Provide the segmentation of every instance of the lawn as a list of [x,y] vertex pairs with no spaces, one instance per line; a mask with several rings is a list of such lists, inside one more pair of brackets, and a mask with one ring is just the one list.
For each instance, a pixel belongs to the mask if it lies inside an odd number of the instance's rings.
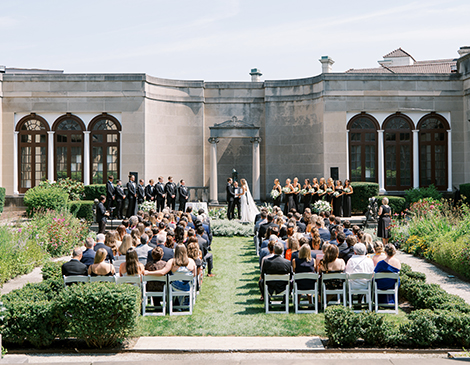
[[[294,314],[292,302],[289,314],[264,314],[264,304],[260,300],[260,293],[258,288],[259,268],[252,238],[229,238],[215,237],[213,243],[214,264],[216,277],[205,277],[192,316],[141,317],[137,331],[137,336],[305,336],[312,335],[325,336],[323,313],[317,314]],[[393,316],[395,320],[400,321],[404,320],[404,315],[401,311],[399,316]]]

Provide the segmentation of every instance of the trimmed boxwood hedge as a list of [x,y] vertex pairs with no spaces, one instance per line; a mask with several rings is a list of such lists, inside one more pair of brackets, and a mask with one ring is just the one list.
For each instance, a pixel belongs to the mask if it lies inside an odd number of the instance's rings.
[[463,199],[464,197],[465,202],[468,202],[470,199],[470,183],[466,183],[464,184],[460,184],[459,187],[460,193],[462,197]]
[[71,213],[78,218],[83,218],[87,220],[88,221],[92,221],[93,219],[93,209],[94,201],[92,200],[82,200],[78,201],[74,201],[68,202],[68,207]]
[[4,209],[5,199],[6,193],[6,189],[2,187],[0,187],[0,213],[2,213]]
[[366,211],[369,203],[369,198],[379,195],[379,186],[377,183],[359,182],[352,182],[351,185],[353,188],[353,193],[351,196],[351,201],[352,211],[362,213]]
[[27,208],[27,213],[31,216],[34,212],[42,210],[59,210],[67,206],[68,198],[68,193],[62,189],[58,187],[44,187],[38,186],[28,190],[24,196],[24,202]]
[[89,200],[93,201],[95,199],[99,199],[100,195],[102,195],[106,196],[106,184],[93,184],[89,185],[84,186],[84,200]]
[[406,209],[406,201],[404,197],[394,196],[390,196],[386,195],[388,196],[375,196],[379,201],[379,207],[381,203],[380,203],[383,198],[386,197],[389,199],[389,206],[390,206],[392,210],[392,214],[396,213],[399,214]]

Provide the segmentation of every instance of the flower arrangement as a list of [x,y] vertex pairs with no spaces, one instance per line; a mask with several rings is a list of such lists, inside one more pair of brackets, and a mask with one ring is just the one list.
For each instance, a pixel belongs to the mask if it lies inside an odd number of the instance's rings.
[[145,201],[141,204],[139,204],[138,209],[139,210],[141,210],[145,212],[149,212],[152,209],[156,210],[156,202],[154,201]]
[[318,214],[319,213],[322,211],[331,211],[331,206],[328,202],[320,200],[316,202],[315,202],[313,206],[313,211]]
[[300,194],[305,195],[309,193],[309,190],[307,189],[302,189],[300,192]]
[[288,187],[284,187],[283,189],[282,187],[282,192],[286,194],[286,193],[290,193],[291,191],[292,190]]
[[280,193],[277,189],[273,189],[270,194],[270,196],[274,199],[279,198],[277,197],[281,194]]

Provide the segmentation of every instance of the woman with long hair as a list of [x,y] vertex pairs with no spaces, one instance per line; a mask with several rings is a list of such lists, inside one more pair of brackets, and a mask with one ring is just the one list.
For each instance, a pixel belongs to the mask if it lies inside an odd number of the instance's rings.
[[119,272],[120,276],[129,276],[142,275],[145,269],[143,264],[139,262],[138,256],[137,252],[133,246],[127,250],[126,255],[126,261],[120,265]]
[[307,190],[305,191],[307,192],[303,195],[304,211],[304,213],[306,208],[311,208],[312,194],[309,192],[312,188],[309,179],[305,179],[303,189]]
[[242,191],[243,189],[243,193],[240,197],[240,206],[241,214],[240,214],[242,222],[249,222],[253,223],[256,217],[260,213],[254,201],[252,196],[248,185],[245,179],[240,179],[241,187]]
[[297,212],[299,212],[299,199],[301,187],[301,184],[297,181],[300,180],[296,177],[295,176],[293,182],[292,186],[294,190],[294,194],[293,192],[294,198],[294,207]]
[[107,251],[103,248],[99,248],[96,253],[93,264],[89,266],[88,271],[88,275],[93,276],[113,276],[115,273],[115,269],[113,265],[105,262],[107,255]]
[[282,193],[282,189],[280,184],[279,179],[276,178],[274,181],[274,185],[272,189],[272,191],[276,191],[280,194],[275,198],[273,198],[273,205],[276,206],[280,207],[281,203]]
[[346,179],[344,184],[343,193],[343,217],[351,217],[351,209],[352,211],[351,204],[351,196],[353,193],[353,188],[350,183],[350,179]]
[[294,189],[291,183],[291,182],[290,178],[286,179],[286,185],[284,186],[283,191],[285,195],[285,200],[284,215],[287,215],[289,211],[293,208],[295,208],[295,204],[294,200],[295,198],[293,192],[294,194]]

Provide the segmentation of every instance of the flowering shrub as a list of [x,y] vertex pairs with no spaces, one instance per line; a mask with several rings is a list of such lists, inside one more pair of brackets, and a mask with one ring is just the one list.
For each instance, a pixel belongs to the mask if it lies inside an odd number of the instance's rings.
[[331,211],[331,206],[328,202],[320,200],[316,202],[315,202],[313,206],[313,212],[318,214],[319,212],[324,211]]
[[210,209],[209,213],[209,217],[212,219],[218,220],[221,219],[226,219],[227,217],[227,209],[223,207],[221,208],[216,208]]
[[76,246],[82,245],[84,240],[88,234],[88,225],[76,218],[70,213],[66,211],[59,212],[51,210],[36,215],[24,229],[28,235],[29,238],[37,243],[47,252],[52,256],[56,257],[69,254],[71,249]]
[[59,179],[56,183],[55,181],[51,182],[47,180],[41,182],[38,186],[47,188],[52,187],[58,187],[64,191],[68,194],[69,200],[73,201],[83,199],[84,195],[85,188],[83,183],[78,181],[72,180],[69,178],[64,179]]
[[141,210],[145,212],[149,212],[151,209],[156,210],[156,202],[148,201],[144,201],[143,203],[138,205],[138,210]]
[[254,235],[254,224],[243,224],[234,220],[230,220],[225,219],[221,220],[211,220],[211,228],[213,236],[223,236],[227,237],[238,236],[243,236],[248,237]]

